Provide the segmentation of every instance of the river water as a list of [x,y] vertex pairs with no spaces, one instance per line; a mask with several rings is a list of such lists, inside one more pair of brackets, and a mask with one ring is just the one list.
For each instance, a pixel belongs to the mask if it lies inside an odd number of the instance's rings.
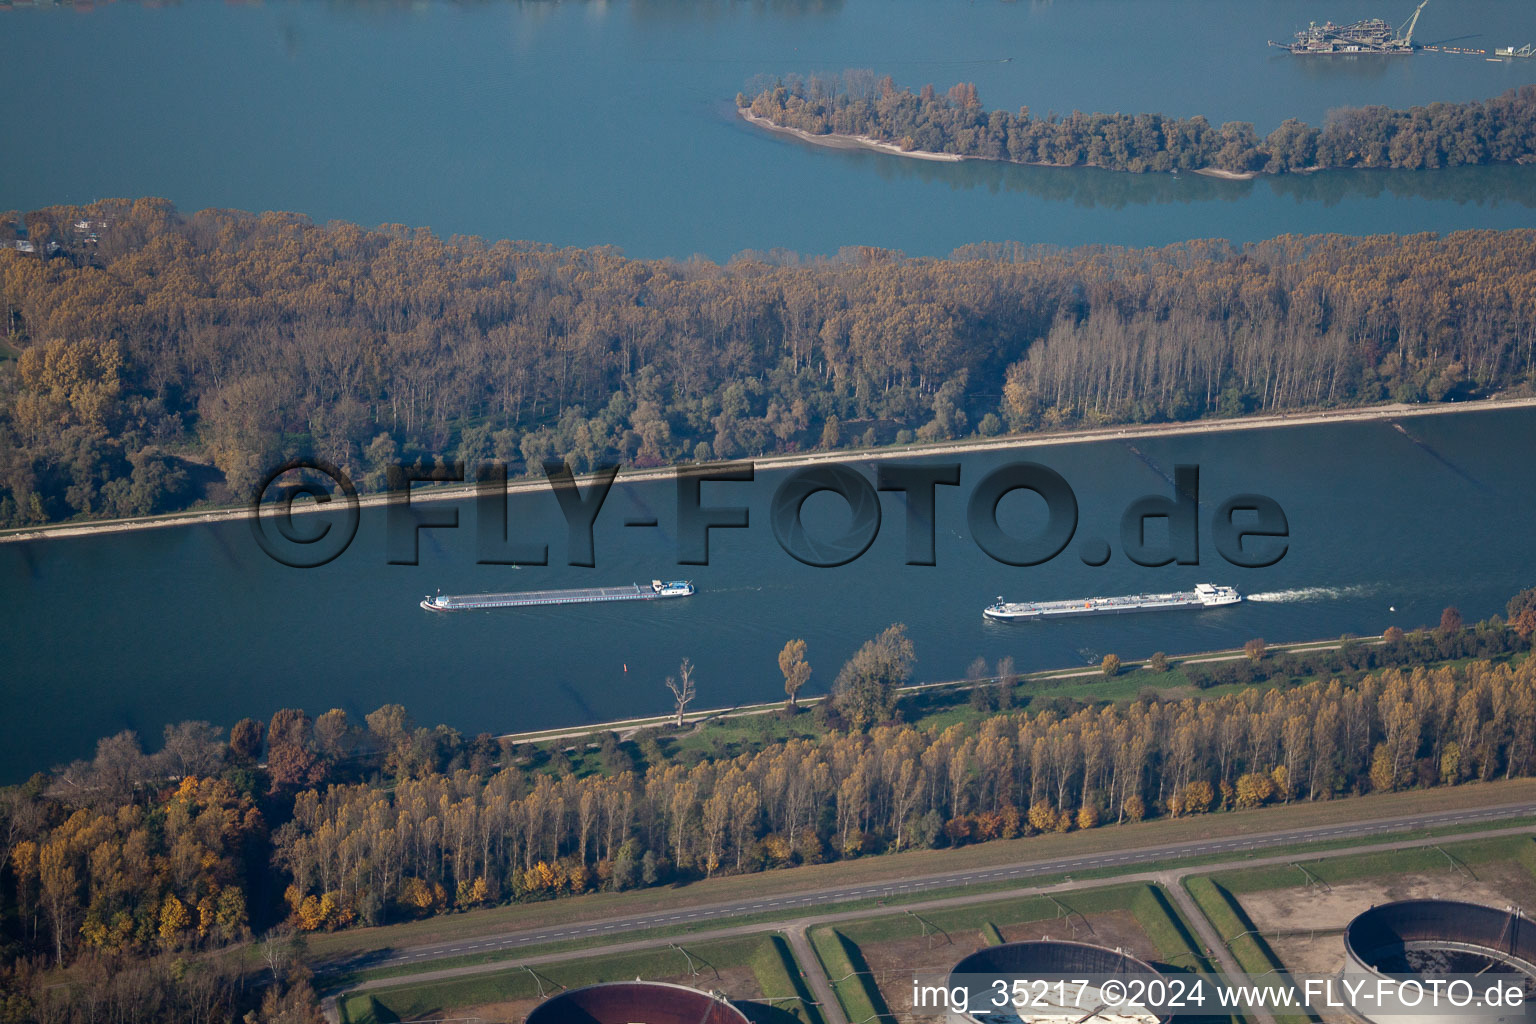
[[[879,536],[861,558],[837,569],[804,566],[779,547],[767,511],[784,472],[759,472],[754,482],[703,484],[704,505],[750,507],[749,528],[712,531],[708,566],[679,566],[674,482],[616,483],[597,521],[593,568],[571,568],[557,501],[546,491],[512,496],[510,522],[514,537],[549,543],[551,566],[477,565],[476,508],[463,502],[458,530],[422,530],[419,565],[389,565],[384,511],[365,508],[353,545],[322,569],[289,569],[264,556],[245,522],[0,545],[0,779],[89,752],[97,737],[128,727],[156,740],[164,722],[199,717],[220,723],[294,704],[318,713],[336,705],[358,715],[390,701],[406,704],[421,722],[446,722],[468,733],[514,731],[668,711],[664,679],[685,656],[697,663],[700,708],[776,699],[783,693],[775,656],[786,639],[804,637],[814,672],[807,692],[823,692],[857,645],[894,622],[905,622],[916,645],[920,680],[959,678],[973,658],[1012,656],[1021,670],[1092,664],[1111,651],[1125,658],[1238,646],[1255,635],[1277,642],[1436,624],[1443,606],[1457,605],[1468,621],[1502,612],[1511,593],[1536,583],[1536,543],[1527,516],[1536,503],[1535,409],[1423,417],[1048,446],[964,456],[959,486],[937,489],[935,567],[905,566],[906,524],[901,495],[886,493]],[[978,482],[996,466],[1021,459],[1049,465],[1068,480],[1081,510],[1077,538],[1055,560],[1027,569],[999,564],[980,551],[967,528],[966,505]],[[1142,494],[1172,494],[1169,479],[1180,462],[1201,467],[1201,565],[1146,568],[1130,563],[1119,547],[1120,513]],[[1236,585],[1250,600],[1231,608],[1012,624],[986,622],[980,611],[995,597],[1048,599],[1184,588],[1205,580]],[[658,576],[694,578],[700,592],[684,600],[437,614],[419,608],[422,595],[644,582]],[[1209,518],[1225,497],[1244,492],[1266,494],[1282,506],[1290,526],[1289,551],[1269,569],[1240,569],[1222,560],[1211,542]],[[1044,504],[1020,491],[1002,500],[999,519],[1021,537],[1039,530]],[[825,492],[806,502],[807,527],[818,537],[838,534],[849,512]],[[1077,553],[1089,537],[1109,540],[1115,554],[1101,567],[1086,566]],[[626,527],[625,520],[649,517],[656,528]]]
[[[634,256],[725,257],[746,249],[826,253],[857,243],[937,256],[976,240],[1154,245],[1203,236],[1251,240],[1288,232],[1376,232],[1536,226],[1536,167],[1393,174],[1364,172],[1246,183],[981,164],[943,165],[866,152],[833,152],[752,129],[732,115],[731,98],[758,75],[871,67],[909,86],[975,81],[985,104],[1009,109],[1154,111],[1252,121],[1265,132],[1290,115],[1318,123],[1334,106],[1481,99],[1533,80],[1536,62],[1424,53],[1409,57],[1299,58],[1265,46],[1316,20],[1407,19],[1411,0],[1088,0],[1053,2],[894,0],[637,0],[631,3],[335,3],[111,4],[88,10],[0,6],[0,121],[9,144],[0,165],[0,209],[159,194],[186,208],[297,209],[314,217],[575,245],[614,244]],[[1484,50],[1536,41],[1536,5],[1505,0],[1436,0],[1423,12],[1416,39]]]
[[[973,81],[994,107],[1140,111],[1252,120],[1264,132],[1289,115],[1318,123],[1333,106],[1479,99],[1531,80],[1536,63],[1438,55],[1305,61],[1264,47],[1316,19],[1407,18],[1408,0],[1082,0],[1075,2],[592,0],[576,3],[282,3],[0,7],[0,209],[152,194],[183,206],[297,210],[315,217],[577,245],[614,244],[635,256],[726,256],[747,249],[827,253],[857,243],[936,255],[973,241],[1157,244],[1199,237],[1536,226],[1536,168],[1331,174],[1240,183],[983,164],[939,164],[815,147],[754,130],[733,116],[731,98],[757,75],[870,67],[911,85]],[[472,733],[590,722],[667,710],[663,679],[685,655],[697,662],[701,707],[777,698],[775,653],[789,637],[805,637],[818,693],[860,642],[897,620],[911,629],[922,679],[956,678],[977,655],[1036,669],[1240,644],[1257,634],[1276,641],[1433,623],[1448,603],[1472,619],[1495,613],[1529,579],[1536,545],[1521,514],[1536,498],[1529,445],[1536,411],[1497,412],[1380,422],[1071,445],[963,457],[962,486],[939,489],[936,568],[905,566],[901,499],[886,494],[884,528],[862,559],[836,570],[805,567],[779,548],[767,519],[777,473],[748,484],[706,484],[706,503],[750,505],[752,528],[713,534],[710,566],[679,567],[672,484],[618,484],[597,526],[596,569],[569,567],[555,499],[542,493],[513,500],[513,523],[551,542],[551,567],[476,565],[473,507],[457,531],[425,531],[419,566],[387,565],[383,512],[366,510],[353,547],[323,569],[291,570],[266,558],[242,522],[0,546],[0,779],[91,752],[96,737],[131,727],[153,740],[168,720],[266,715],[282,705],[363,713],[390,701]],[[1119,512],[1143,493],[1163,491],[1177,462],[1201,465],[1203,518],[1228,494],[1257,491],[1278,500],[1291,520],[1290,553],[1269,569],[1234,569],[1203,538],[1201,566],[1136,567],[1117,548]],[[1083,510],[1078,536],[1110,539],[1116,554],[1096,569],[1069,551],[1041,567],[1009,568],[981,554],[968,532],[965,501],[978,480],[1010,457],[1041,460],[1066,476]],[[1253,599],[1229,610],[1005,626],[981,618],[993,596],[1057,598],[1183,587],[1205,579],[1237,585]],[[701,589],[691,600],[433,616],[417,607],[423,594],[617,583],[690,575]],[[1418,27],[1421,41],[1485,48],[1536,41],[1536,8],[1523,2],[1431,3]],[[820,494],[806,504],[811,526],[836,531],[837,501]],[[1039,511],[1016,494],[1001,511],[1021,531]],[[625,528],[634,515],[657,517],[657,528]]]

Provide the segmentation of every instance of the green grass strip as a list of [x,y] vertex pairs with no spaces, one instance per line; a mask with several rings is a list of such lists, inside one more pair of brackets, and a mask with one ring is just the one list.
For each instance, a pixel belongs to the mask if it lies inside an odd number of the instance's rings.
[[851,1023],[878,1020],[886,1024],[893,1020],[858,944],[835,928],[821,928],[810,931],[809,936],[846,1017]]
[[[1284,968],[1235,897],[1221,885],[1207,877],[1193,877],[1185,880],[1186,888],[1223,940],[1242,971],[1255,979],[1271,973],[1283,973]],[[1277,1024],[1307,1024],[1317,1019],[1309,1014],[1277,1015],[1273,1015]]]
[[776,933],[768,936],[751,958],[750,964],[765,1004],[806,1024],[823,1024],[823,1019],[805,984],[801,969],[783,936]]
[[1515,862],[1536,874],[1536,841],[1524,836],[1508,836],[1489,839],[1446,843],[1394,851],[1381,851],[1348,858],[1298,859],[1296,863],[1226,871],[1209,876],[1229,892],[1236,895],[1254,892],[1322,884],[1331,885],[1398,875],[1472,871],[1485,864]]
[[[452,1009],[511,1000],[534,999],[561,991],[607,981],[641,978],[689,980],[690,963],[699,974],[694,980],[706,984],[716,969],[752,964],[766,937],[760,935],[695,944],[679,943],[680,948],[667,947],[605,957],[596,957],[527,969],[519,968],[378,990],[364,995],[372,996],[372,1021],[414,1020]],[[366,1017],[355,1017],[352,1024],[364,1024]],[[349,1009],[358,996],[347,1000]]]

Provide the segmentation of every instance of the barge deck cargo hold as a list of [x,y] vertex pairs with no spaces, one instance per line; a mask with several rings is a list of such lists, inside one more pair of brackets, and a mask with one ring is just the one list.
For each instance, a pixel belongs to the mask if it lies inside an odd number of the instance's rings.
[[670,581],[653,580],[648,588],[638,585],[518,592],[514,593],[428,596],[419,603],[423,609],[438,612],[518,607],[594,603],[686,597],[694,594],[695,589],[690,580]]

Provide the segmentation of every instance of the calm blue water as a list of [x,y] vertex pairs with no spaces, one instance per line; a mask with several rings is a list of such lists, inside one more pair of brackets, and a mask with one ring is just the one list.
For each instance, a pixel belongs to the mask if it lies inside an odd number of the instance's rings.
[[[977,240],[1155,245],[1195,237],[1263,238],[1286,232],[1372,232],[1536,225],[1536,167],[1480,173],[1342,174],[1301,182],[1223,183],[1032,168],[930,165],[877,154],[826,151],[752,130],[732,117],[730,99],[756,75],[872,67],[906,84],[976,82],[986,104],[1010,109],[1159,111],[1255,121],[1262,131],[1293,115],[1318,123],[1333,106],[1485,98],[1536,77],[1536,62],[1430,55],[1302,60],[1264,46],[1317,19],[1407,18],[1410,0],[1084,0],[1058,3],[933,0],[592,2],[377,5],[348,3],[112,5],[93,10],[0,8],[0,124],[9,143],[0,167],[0,207],[20,209],[113,196],[166,195],[184,208],[296,209],[316,217],[580,245],[613,244],[636,256],[727,255],[776,247],[822,253],[861,243],[936,255]],[[1420,40],[1484,48],[1536,41],[1536,5],[1498,0],[1436,0],[1421,17]]]
[[[265,558],[244,522],[0,546],[0,649],[0,778],[89,752],[98,736],[130,727],[155,740],[166,721],[199,717],[222,723],[296,704],[317,713],[337,705],[359,715],[391,701],[404,703],[424,722],[446,721],[467,733],[513,731],[668,711],[663,681],[685,655],[697,663],[701,708],[780,698],[776,653],[787,639],[803,636],[814,671],[808,691],[822,693],[857,646],[893,622],[906,622],[917,648],[920,680],[959,678],[973,658],[1011,655],[1022,670],[1096,663],[1110,651],[1127,658],[1238,646],[1255,635],[1276,642],[1437,623],[1443,606],[1456,604],[1469,621],[1502,612],[1509,595],[1536,582],[1536,546],[1527,511],[1536,504],[1536,458],[1524,441],[1536,428],[1536,409],[1403,419],[1404,434],[1385,421],[1137,440],[1142,460],[1124,442],[1064,445],[966,457],[959,488],[938,488],[936,567],[905,566],[905,512],[899,495],[886,494],[880,535],[862,559],[838,569],[810,569],[784,554],[768,524],[768,505],[782,474],[761,473],[755,482],[704,484],[705,505],[749,505],[752,527],[713,532],[710,566],[677,567],[674,484],[616,485],[598,520],[594,570],[567,567],[564,527],[551,494],[514,499],[512,527],[550,544],[551,567],[477,566],[473,507],[463,506],[459,530],[423,532],[420,566],[387,566],[383,513],[365,510],[354,546],[323,569],[289,570]],[[1019,458],[1049,464],[1071,483],[1082,511],[1077,538],[1061,556],[1043,566],[1016,569],[990,560],[971,541],[964,511],[972,490],[990,468]],[[1135,497],[1172,491],[1165,478],[1180,461],[1202,467],[1202,565],[1143,569],[1119,551],[1118,518]],[[1251,600],[1232,608],[1016,624],[991,623],[980,612],[994,598],[1060,598],[1181,588],[1206,580],[1237,585]],[[685,600],[434,615],[417,607],[423,595],[642,581],[691,575],[700,593]],[[1260,492],[1277,500],[1289,516],[1292,546],[1284,559],[1268,569],[1236,569],[1216,556],[1207,529],[1215,505],[1237,492]],[[1003,522],[1023,536],[1039,525],[1039,510],[1018,493],[1003,500]],[[806,504],[811,526],[831,534],[848,515],[835,498],[820,494]],[[1116,554],[1099,569],[1082,564],[1077,545],[1094,536],[1110,539]],[[625,519],[654,514],[656,529],[626,528]]]

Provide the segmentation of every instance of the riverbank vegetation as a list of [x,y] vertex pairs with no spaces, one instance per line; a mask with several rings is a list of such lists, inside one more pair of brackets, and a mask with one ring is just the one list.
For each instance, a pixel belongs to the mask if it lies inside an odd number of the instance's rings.
[[[1465,627],[1450,613],[1435,630],[1389,631],[1381,642],[1244,658],[1223,692],[1172,700],[1149,694],[1120,702],[1035,698],[1025,685],[992,702],[948,701],[928,691],[899,693],[915,653],[898,625],[874,638],[839,671],[832,695],[812,712],[781,711],[791,736],[763,735],[731,748],[709,740],[708,725],[533,746],[414,725],[405,709],[391,704],[356,722],[340,709],[313,718],[293,708],[224,731],[202,722],[168,726],[162,750],[147,755],[131,732],[102,740],[95,756],[0,793],[0,932],[8,965],[0,980],[17,1020],[67,1020],[77,1001],[132,998],[112,988],[129,968],[141,973],[138,992],[160,992],[156,978],[190,978],[210,1009],[154,1019],[231,1020],[222,1006],[272,1004],[259,1021],[308,1021],[314,997],[288,936],[587,892],[689,882],[700,877],[1115,825],[1120,822],[1536,774],[1536,661],[1526,656],[1536,624],[1536,590],[1513,599],[1508,618]],[[259,989],[237,967],[201,954],[260,935],[263,969],[288,982]],[[72,985],[52,985],[56,966],[69,965]],[[976,678],[984,689],[1010,680]]]
[[184,217],[163,201],[139,199],[0,216],[0,231],[58,244],[51,258],[0,248],[0,339],[18,357],[0,361],[0,526],[164,512],[204,503],[240,503],[260,476],[291,456],[316,455],[343,467],[364,491],[383,489],[385,466],[400,461],[506,459],[517,471],[562,456],[580,471],[608,459],[639,466],[1033,431],[1082,424],[1140,423],[1396,400],[1434,401],[1527,384],[1536,346],[1536,233],[1524,231],[1369,237],[1287,237],[1244,246],[1202,241],[1149,250],[973,245],[937,260],[860,248],[815,261],[747,255],[728,263],[628,260],[615,251],[437,237],[401,227],[316,226],[300,216],[206,211]]
[[1402,110],[1378,106],[1332,110],[1320,129],[1290,118],[1261,139],[1251,123],[1234,121],[1215,127],[1203,117],[1177,118],[1161,114],[1081,113],[1035,117],[1027,107],[1015,113],[984,108],[973,83],[961,83],[940,94],[929,84],[916,93],[868,70],[851,70],[839,75],[790,76],[736,99],[738,106],[773,124],[817,136],[832,135],[873,140],[907,152],[952,154],[977,159],[1052,166],[1082,166],[1137,173],[1215,170],[1233,174],[1276,174],[1344,168],[1424,169],[1536,160],[1536,85],[1523,86],[1486,101],[1439,103]]

